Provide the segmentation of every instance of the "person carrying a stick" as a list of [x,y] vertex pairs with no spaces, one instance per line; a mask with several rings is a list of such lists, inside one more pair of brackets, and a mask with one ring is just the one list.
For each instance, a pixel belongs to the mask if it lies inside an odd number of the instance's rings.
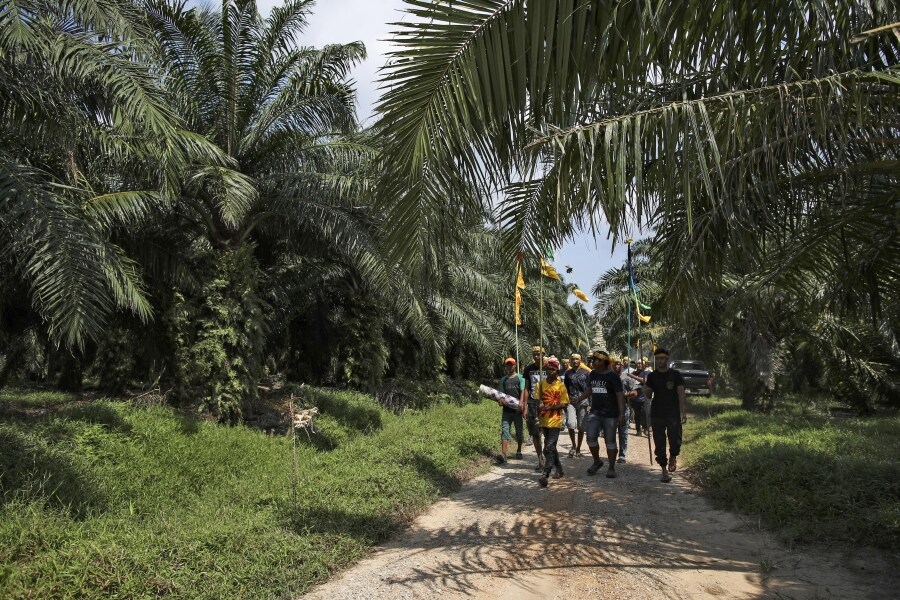
[[[632,413],[634,416],[635,429],[638,436],[643,435],[645,430],[649,436],[649,424],[646,419],[644,386],[646,385],[646,379],[650,372],[648,366],[644,360],[644,364],[633,362],[634,368],[625,376],[630,380],[634,381],[638,384],[637,389],[638,395],[631,400]],[[625,377],[623,377],[623,384],[625,381]]]
[[[684,380],[679,371],[669,368],[669,354],[667,350],[660,348],[654,351],[655,370],[646,377],[645,395],[652,404],[650,419],[656,459],[662,470],[661,481],[668,482],[672,479],[670,473],[677,470],[677,458],[680,453],[682,441],[682,426],[686,421]],[[668,458],[666,444],[668,438]]]

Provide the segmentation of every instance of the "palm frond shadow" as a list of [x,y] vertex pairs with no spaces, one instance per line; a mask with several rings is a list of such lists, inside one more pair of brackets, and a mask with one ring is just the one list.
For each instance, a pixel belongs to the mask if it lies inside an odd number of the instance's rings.
[[3,450],[0,460],[0,508],[10,502],[21,501],[28,502],[37,501],[68,513],[72,518],[83,519],[105,508],[105,500],[92,481],[87,480],[66,454],[57,447],[12,429],[4,428],[0,430],[0,446]]
[[[663,487],[644,470],[633,467],[610,488],[608,481],[580,475],[586,462],[567,466],[568,477],[553,484],[535,504],[532,492],[536,486],[533,472],[514,462],[501,468],[502,478],[486,477],[463,487],[451,498],[455,517],[446,519],[447,525],[433,526],[434,519],[417,522],[382,547],[392,561],[412,566],[386,574],[385,582],[409,593],[454,593],[466,597],[482,593],[487,580],[504,580],[503,587],[523,593],[539,593],[537,580],[528,574],[563,574],[567,581],[588,573],[601,586],[604,576],[621,576],[640,583],[641,589],[667,590],[679,573],[715,573],[716,582],[740,577],[761,591],[759,597],[805,597],[811,589],[801,568],[773,575],[760,570],[761,544],[782,562],[791,561],[791,550],[757,535],[739,517],[714,509],[701,498],[686,505],[668,499],[691,491],[681,486]],[[370,541],[380,542],[404,524],[400,515],[363,519],[340,510],[322,510],[306,514],[306,527],[315,519],[325,532],[347,535],[366,535]],[[849,589],[860,582],[832,580],[814,583],[832,590]],[[499,513],[496,519],[466,518],[464,513],[482,514],[486,511]],[[410,467],[428,471],[427,461],[411,461]],[[697,523],[697,534],[685,533],[683,523]],[[630,510],[628,503],[640,503],[646,508]],[[516,514],[512,520],[502,515]]]
[[[496,523],[488,528],[479,523],[445,527],[427,531],[413,529],[397,541],[387,544],[389,548],[402,548],[419,552],[448,547],[454,548],[454,557],[429,568],[414,568],[409,575],[391,580],[392,584],[409,587],[424,583],[430,587],[468,595],[479,590],[485,576],[509,579],[524,592],[534,591],[522,576],[535,571],[551,571],[578,568],[632,570],[641,577],[662,586],[667,582],[652,570],[662,567],[680,569],[739,569],[751,574],[757,567],[753,564],[724,566],[728,549],[718,544],[707,544],[676,538],[638,523],[610,523],[601,517],[605,503],[617,501],[597,491],[596,510],[588,514],[555,509],[542,514],[540,509],[520,505],[522,489],[535,487],[534,475],[521,471],[506,469],[504,477],[513,479],[515,484],[497,487],[494,480],[469,486],[456,500],[463,503],[465,510],[478,511],[490,510],[521,513],[513,522]],[[590,494],[588,490],[576,490],[572,480],[549,491],[558,497],[549,500],[545,506],[570,498],[573,492]],[[483,494],[484,487],[496,487],[490,494]]]

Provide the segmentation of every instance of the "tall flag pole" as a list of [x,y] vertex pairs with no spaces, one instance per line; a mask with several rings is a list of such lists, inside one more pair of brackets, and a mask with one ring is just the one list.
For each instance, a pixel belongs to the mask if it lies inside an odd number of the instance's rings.
[[641,341],[642,329],[643,325],[650,323],[651,319],[649,315],[642,314],[641,310],[650,311],[651,307],[642,303],[639,296],[638,287],[639,280],[636,276],[633,260],[631,244],[633,240],[627,237],[626,241],[628,250],[627,265],[629,284],[629,290],[631,298],[628,299],[628,348],[630,353],[631,347],[631,329],[630,306],[632,301],[634,302],[636,315],[638,320],[638,352],[642,355]]
[[515,305],[514,309],[515,317],[515,346],[517,371],[520,365],[519,356],[519,345],[518,328],[521,323],[521,309],[522,301],[521,290],[525,290],[525,284],[522,269],[523,254],[520,250],[517,254],[516,260],[517,270],[515,289]]
[[[635,283],[632,260],[632,254],[631,250],[632,238],[626,238],[627,250],[627,269],[629,281],[629,295],[634,296],[636,292],[635,287]],[[627,352],[630,358],[631,352],[631,313],[630,309],[631,303],[631,298],[629,298],[627,302],[627,324],[628,328],[627,337]]]
[[[544,277],[559,281],[561,277],[549,261],[553,259],[553,255],[552,250],[549,246],[545,246],[544,251],[545,256],[542,256],[540,260],[541,268],[540,289],[540,311],[539,340],[538,345],[544,349],[544,316],[543,312],[544,306],[544,298],[543,294],[544,286]],[[545,373],[544,375],[543,355],[542,358],[539,373],[540,380],[544,381]]]

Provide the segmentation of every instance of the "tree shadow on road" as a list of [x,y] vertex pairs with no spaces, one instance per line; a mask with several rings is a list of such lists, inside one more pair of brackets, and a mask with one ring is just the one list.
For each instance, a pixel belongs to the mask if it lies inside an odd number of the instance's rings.
[[[484,518],[456,516],[440,527],[415,526],[385,546],[402,554],[398,558],[417,555],[411,566],[384,580],[413,594],[450,592],[464,596],[483,595],[485,587],[505,579],[504,588],[537,595],[546,592],[535,588],[542,575],[557,576],[560,582],[581,574],[603,590],[604,578],[619,577],[635,587],[629,592],[651,596],[665,595],[683,577],[697,579],[698,591],[714,595],[750,597],[727,588],[727,582],[738,582],[758,592],[760,597],[808,597],[811,589],[809,582],[786,570],[781,579],[769,578],[767,560],[784,567],[789,559],[782,548],[777,560],[760,553],[759,541],[739,519],[711,508],[685,485],[662,485],[647,470],[633,469],[614,481],[580,474],[587,461],[566,468],[576,476],[552,481],[549,490],[538,490],[529,461],[500,467],[500,478],[480,480],[466,487],[451,500],[462,512],[471,511]],[[821,582],[824,590],[848,590],[853,584],[832,576]]]

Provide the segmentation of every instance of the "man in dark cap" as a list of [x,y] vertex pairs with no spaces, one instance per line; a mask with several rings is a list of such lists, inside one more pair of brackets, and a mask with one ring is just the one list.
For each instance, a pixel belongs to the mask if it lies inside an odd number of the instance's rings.
[[[677,469],[677,458],[680,454],[682,439],[682,424],[686,422],[684,379],[678,371],[669,367],[669,351],[660,348],[654,351],[655,369],[647,376],[645,394],[650,404],[650,418],[657,462],[662,468],[661,481],[666,482],[672,481],[670,473]],[[669,446],[669,455],[667,458],[666,447],[667,438]]]

